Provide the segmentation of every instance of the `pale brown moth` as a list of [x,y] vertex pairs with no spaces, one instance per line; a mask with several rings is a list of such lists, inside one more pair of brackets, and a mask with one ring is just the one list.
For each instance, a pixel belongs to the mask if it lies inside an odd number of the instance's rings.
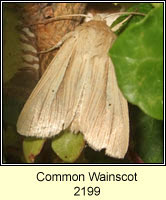
[[113,63],[107,53],[116,39],[116,35],[109,28],[104,21],[92,20],[94,21],[87,22],[76,28],[74,32],[67,34],[62,41],[63,45],[55,56],[30,96],[23,108],[17,122],[17,130],[21,135],[41,137],[42,138],[55,136],[63,130],[67,128],[76,133],[80,131],[83,135],[89,146],[98,151],[105,149],[107,155],[117,158],[124,158],[128,148],[129,138],[129,126],[128,105],[119,88],[117,82]]

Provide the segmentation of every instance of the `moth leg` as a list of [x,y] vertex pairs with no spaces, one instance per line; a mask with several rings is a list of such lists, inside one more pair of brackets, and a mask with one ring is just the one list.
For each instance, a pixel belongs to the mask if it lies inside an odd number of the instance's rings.
[[73,30],[72,32],[67,33],[56,45],[46,50],[38,52],[38,54],[47,53],[54,50],[58,48],[68,39],[74,35],[74,34]]

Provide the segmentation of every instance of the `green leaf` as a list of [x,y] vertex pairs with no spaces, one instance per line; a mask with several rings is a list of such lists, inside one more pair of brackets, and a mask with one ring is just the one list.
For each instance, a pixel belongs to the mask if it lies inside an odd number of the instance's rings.
[[115,42],[113,46],[110,51],[110,55],[114,64],[119,86],[123,93],[126,98],[132,103],[139,106],[144,112],[154,118],[159,119],[163,119],[163,8],[159,7],[154,9],[146,16],[144,20],[131,26],[123,32]]
[[15,126],[8,126],[5,124],[3,124],[3,157],[5,158],[5,162],[8,163],[22,163],[22,142],[21,138],[18,134],[16,130]]
[[20,13],[15,11],[14,9],[11,9],[7,6],[3,8],[3,36],[4,34],[3,43],[3,62],[4,60],[3,69],[3,81],[5,82],[9,80],[17,71],[21,66],[22,62],[22,59],[20,55],[22,54],[20,38],[20,36],[19,32],[16,28],[16,27],[18,24],[18,19],[20,15]]
[[6,130],[5,128],[3,132],[4,144],[3,142],[4,146],[8,146],[19,147],[20,143],[20,138],[16,131],[15,127],[11,126],[7,126]]
[[71,131],[66,130],[59,135],[54,138],[51,145],[54,152],[65,162],[73,162],[78,158],[82,151],[84,147],[85,142],[84,141],[83,135],[80,133],[75,134],[70,132]]
[[4,108],[3,118],[4,122],[11,125],[16,125],[17,120],[20,113],[27,99],[35,86],[37,82],[36,75],[35,71],[32,71],[31,73],[26,70],[22,70],[15,73],[15,74],[11,79],[4,84],[3,97],[3,110]]
[[132,120],[132,125],[133,129],[132,132],[134,136],[135,145],[135,149],[138,154],[143,160],[146,163],[162,163],[163,161],[163,139],[164,141],[163,134],[163,121],[157,120],[152,118],[145,114],[140,110],[135,108],[132,112],[131,116]]
[[[21,32],[18,29],[18,22],[20,22],[20,15],[22,14],[20,9],[17,9],[24,4],[7,3],[3,3],[3,36],[4,34],[3,41],[3,82],[5,83],[3,87],[3,105],[4,111],[3,116],[3,120],[6,124],[15,125],[21,110],[24,104],[37,82],[38,76],[38,72],[33,69],[25,67],[24,68],[25,64],[22,59],[22,44],[20,41],[20,36]],[[21,70],[17,69],[21,68]]]
[[163,7],[163,3],[150,3],[155,7],[160,7],[162,5]]
[[[138,12],[146,14],[152,9],[153,9],[153,5],[152,7],[151,3],[134,3],[128,10],[127,8],[127,12]],[[116,31],[117,36],[118,35],[122,33],[125,29],[131,25],[136,23],[137,22],[138,22],[144,18],[144,16],[135,14],[135,15],[133,14],[131,18],[126,21],[120,28],[120,29]],[[128,17],[128,16],[130,16],[125,14],[121,16],[110,26],[113,27],[117,24],[118,24]]]
[[23,151],[25,159],[27,163],[34,163],[35,159],[35,158],[41,151],[46,140],[44,139],[27,138],[25,138],[23,142]]

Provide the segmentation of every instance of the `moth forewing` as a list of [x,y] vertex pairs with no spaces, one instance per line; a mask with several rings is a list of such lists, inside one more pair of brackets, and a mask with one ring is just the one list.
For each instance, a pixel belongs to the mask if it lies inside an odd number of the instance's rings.
[[111,47],[116,37],[115,35],[103,21],[90,21],[76,28],[73,33],[64,43],[40,80],[26,103],[19,117],[17,124],[17,129],[19,133],[26,136],[47,137],[53,136],[68,128],[75,132],[82,132],[88,144],[96,150],[106,149],[106,153],[112,157],[123,158],[125,155],[128,147],[129,131],[128,109],[127,102],[124,98],[118,87],[114,70],[114,67],[108,55],[109,48]]
[[[49,121],[51,120],[52,109],[53,105],[53,99],[55,102],[56,92],[57,92],[62,81],[72,54],[75,48],[75,38],[70,38],[66,44],[65,42],[61,49],[62,50],[57,53],[57,55],[52,61],[41,78],[33,91],[24,106],[24,107],[21,112],[17,122],[17,130],[20,134],[28,136],[44,137],[48,137],[50,133],[50,125]],[[56,126],[56,124],[52,124],[52,128]],[[71,47],[69,51],[68,45]],[[56,62],[56,67],[55,65]]]
[[129,136],[129,123],[128,108],[128,104],[126,100],[123,96],[118,86],[115,73],[113,64],[110,58],[110,72],[108,76],[108,82],[111,83],[111,87],[109,91],[107,92],[107,96],[111,95],[112,96],[111,100],[112,102],[111,104],[113,108],[112,119],[111,133],[109,136],[109,137],[106,150],[106,154],[110,155],[111,156],[119,158],[123,158],[126,153],[128,148]]

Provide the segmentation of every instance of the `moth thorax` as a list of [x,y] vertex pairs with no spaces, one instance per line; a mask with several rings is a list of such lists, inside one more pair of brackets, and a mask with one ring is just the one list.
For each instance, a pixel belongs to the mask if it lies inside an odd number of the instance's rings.
[[93,16],[93,20],[98,21],[104,21],[103,17],[101,15],[97,14],[98,15]]

